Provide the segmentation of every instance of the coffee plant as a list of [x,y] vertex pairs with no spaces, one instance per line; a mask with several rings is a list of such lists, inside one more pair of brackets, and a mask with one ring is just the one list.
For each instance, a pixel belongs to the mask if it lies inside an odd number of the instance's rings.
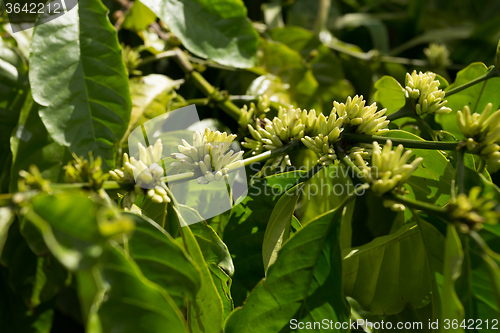
[[[0,30],[0,332],[187,332],[228,333],[301,332],[468,331],[495,332],[500,329],[500,193],[500,81],[499,4],[494,1],[349,1],[133,0],[84,0],[51,20],[41,14],[34,28],[27,28],[4,14]],[[24,9],[10,1],[2,5],[5,12]]]

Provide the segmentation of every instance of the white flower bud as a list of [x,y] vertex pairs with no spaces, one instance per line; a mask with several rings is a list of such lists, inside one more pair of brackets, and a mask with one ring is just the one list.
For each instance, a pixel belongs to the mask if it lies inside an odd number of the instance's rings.
[[413,71],[411,75],[408,73],[406,74],[405,91],[406,98],[415,104],[415,109],[418,115],[429,114],[442,114],[451,112],[450,108],[444,107],[448,101],[444,100],[445,92],[439,89],[440,81],[435,80],[436,74],[431,72],[424,73]]

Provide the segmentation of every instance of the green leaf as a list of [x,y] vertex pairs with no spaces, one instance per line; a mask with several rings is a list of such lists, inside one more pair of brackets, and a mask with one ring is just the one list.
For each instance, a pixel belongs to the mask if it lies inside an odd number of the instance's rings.
[[4,274],[10,289],[14,292],[16,296],[22,299],[28,310],[34,311],[36,308],[53,299],[56,294],[63,288],[68,277],[68,273],[56,259],[50,253],[46,253],[42,256],[36,256],[30,249],[27,243],[23,238],[19,231],[19,222],[14,222],[9,232],[9,236],[6,242],[2,258],[2,265],[8,269],[8,274]]
[[228,317],[225,327],[225,333],[236,333],[256,332],[260,333],[285,331],[290,327],[291,320],[295,319],[299,322],[320,322],[326,318],[334,322],[342,322],[348,320],[349,313],[345,299],[342,293],[342,267],[339,243],[340,220],[343,207],[323,214],[303,227],[284,244],[275,263],[269,267],[267,277],[260,282],[252,291],[242,308],[238,308]]
[[[478,252],[477,246],[468,240],[464,246],[464,260],[463,267],[467,267],[463,271],[456,284],[456,290],[465,311],[465,318],[469,318],[480,319],[484,321],[493,318],[500,318],[500,300],[499,271],[500,261],[494,259],[489,257],[482,257]],[[500,234],[498,227],[495,233],[490,226],[486,226],[480,234],[490,244],[498,246]]]
[[196,294],[200,287],[200,273],[193,264],[191,260],[177,242],[154,221],[145,217],[135,214],[128,213],[124,215],[135,221],[136,225],[134,232],[128,243],[128,248],[129,254],[139,267],[146,278],[160,286],[175,300],[178,305],[182,305],[186,296],[191,300],[195,299]]
[[367,29],[370,35],[372,40],[373,48],[385,53],[389,52],[389,34],[387,29],[383,22],[373,14],[365,13],[349,13],[337,18],[335,21],[335,29],[355,28],[363,26]]
[[300,184],[293,187],[283,194],[276,204],[272,212],[264,234],[262,249],[263,261],[265,272],[267,273],[269,266],[275,262],[282,245],[288,238],[292,217],[300,194],[300,190],[304,184]]
[[[307,222],[315,218],[318,214],[318,210],[325,212],[337,207],[347,195],[349,190],[353,188],[353,184],[350,177],[352,175],[347,168],[337,165],[332,164],[316,173],[312,178],[308,180],[307,184],[304,188],[304,194],[300,202],[301,207],[297,214],[303,222]],[[310,155],[312,164],[316,162],[317,158],[316,154],[309,150],[303,152]]]
[[10,140],[13,159],[11,171],[10,187],[10,191],[13,192],[17,190],[19,175],[19,170],[29,170],[29,166],[33,164],[37,166],[44,178],[53,181],[62,180],[64,163],[70,158],[66,148],[54,142],[51,138],[38,114],[39,106],[33,99],[29,93],[21,112],[19,122]]
[[[465,105],[469,106],[471,112],[482,113],[485,106],[489,103],[493,103],[493,110],[497,110],[500,106],[500,96],[498,92],[500,85],[500,78],[491,78],[491,79],[481,82],[446,98],[448,100],[447,107],[451,107],[452,113],[437,115],[436,120],[446,131],[450,132],[459,139],[465,138],[457,126],[456,114],[458,110],[462,110]],[[487,67],[482,63],[472,63],[464,69],[458,72],[456,80],[445,89],[445,92],[469,82],[474,79],[487,73]]]
[[29,89],[27,79],[25,66],[21,58],[11,47],[8,42],[2,38],[0,41],[0,119],[3,119],[0,123],[0,191],[7,192],[10,175],[10,168],[11,164],[10,157],[11,152],[9,147],[10,139],[12,133],[17,124],[25,98]]
[[419,227],[421,238],[425,248],[426,260],[429,267],[429,276],[431,283],[431,303],[425,308],[430,307],[429,319],[435,320],[440,318],[440,311],[443,305],[439,290],[442,290],[443,280],[444,255],[445,251],[445,240],[444,236],[446,232],[447,224],[446,222],[439,218],[422,212],[417,212],[413,211],[415,220],[416,220]]
[[227,247],[210,225],[209,225],[204,221],[190,225],[190,228],[193,233],[202,252],[207,266],[211,264],[215,264],[226,272],[231,277],[234,273],[234,265],[231,256]]
[[[464,309],[455,291],[455,283],[461,273],[464,256],[461,243],[454,225],[449,224],[447,228],[447,232],[445,244],[445,252],[443,274],[443,278],[444,278],[442,290],[440,294],[443,306],[441,308],[441,321],[448,319],[451,321],[456,320],[460,323],[464,320]],[[463,328],[459,327],[454,331],[464,332]],[[446,331],[445,327],[440,325],[440,331]]]
[[388,76],[384,76],[373,85],[376,89],[374,96],[375,101],[380,104],[387,109],[386,115],[391,114],[401,109],[405,105],[406,101],[405,94],[403,89],[399,83],[392,77]]
[[133,31],[138,32],[143,30],[147,28],[151,24],[155,22],[157,17],[154,13],[139,0],[135,0],[132,7],[126,15],[122,25],[123,28]]
[[2,255],[3,248],[7,239],[8,233],[10,226],[13,222],[15,217],[12,211],[9,207],[0,207],[0,259]]
[[350,95],[354,94],[354,90],[350,83],[345,78],[340,59],[311,32],[299,27],[289,26],[284,28],[273,29],[270,33],[273,40],[280,42],[295,51],[299,52],[311,69],[314,77],[318,83],[317,93],[315,94],[318,101],[325,113],[331,110],[333,100],[344,100]]
[[460,27],[447,27],[439,29],[429,30],[425,31],[423,34],[413,38],[401,45],[393,49],[390,53],[391,57],[399,54],[406,50],[407,50],[421,44],[426,44],[437,41],[437,40],[442,41],[459,39],[467,39],[472,34],[473,30],[471,26],[464,26]]
[[103,250],[103,244],[110,235],[103,235],[99,223],[116,223],[114,232],[117,234],[130,231],[131,221],[116,220],[112,222],[98,222],[98,216],[106,216],[111,209],[107,207],[102,207],[89,198],[87,194],[68,191],[53,195],[41,194],[32,199],[32,208],[24,216],[39,229],[48,248],[57,259],[69,270],[85,269],[91,266],[101,254]]
[[117,332],[122,333],[131,332],[186,332],[184,319],[182,314],[166,291],[144,277],[136,263],[129,258],[125,252],[117,246],[113,247],[108,247],[104,253],[100,269],[103,279],[109,286],[98,311],[98,319],[103,332]]
[[[410,192],[408,195],[410,198],[428,202],[442,206],[448,203],[450,196],[451,183],[454,178],[454,169],[444,155],[440,152],[436,150],[412,149],[412,153],[410,159],[422,157],[423,161],[407,182],[405,186]],[[392,130],[384,133],[384,136],[391,138],[400,138],[424,141],[423,139],[415,135],[405,131],[396,130]]]
[[211,274],[214,281],[215,286],[218,292],[222,302],[223,306],[223,321],[225,321],[234,308],[234,303],[231,294],[231,290],[232,280],[230,276],[219,266],[214,263],[210,263],[208,265]]
[[262,255],[262,247],[265,231],[269,220],[275,205],[282,193],[295,185],[300,177],[305,172],[299,171],[283,173],[256,181],[248,190],[247,197],[239,204],[232,208],[228,224],[224,230],[223,239],[229,250],[233,258],[235,269],[235,273],[233,277],[232,295],[236,305],[240,305],[258,282],[265,276]]
[[[189,254],[201,272],[201,287],[194,302],[190,303],[188,322],[189,327],[191,332],[196,332],[201,331],[209,333],[214,332],[220,333],[222,329],[224,315],[223,304],[217,288],[214,283],[211,272],[206,263],[200,247],[189,225],[181,228],[184,244]],[[186,224],[181,214],[176,210],[182,226]]]
[[121,139],[127,128],[130,116],[131,102],[128,85],[128,76],[121,56],[121,52],[116,33],[107,16],[107,9],[100,1],[90,0],[83,0],[78,3],[77,8],[55,19],[36,27],[31,44],[30,69],[30,81],[34,100],[41,105],[39,112],[48,132],[57,143],[69,147],[70,151],[86,157],[89,151],[103,158],[105,168],[114,168],[115,144]]
[[[437,246],[431,249],[425,247],[420,235],[421,231],[416,223],[406,223],[395,233],[377,238],[367,244],[351,249],[343,250],[343,266],[344,294],[353,298],[365,309],[375,315],[389,314],[396,314],[402,311],[408,303],[415,308],[421,308],[429,303],[431,290],[431,274],[428,262],[429,258],[435,257],[440,258],[442,254]],[[443,237],[438,231],[426,234],[430,238],[427,242],[433,242],[437,244],[444,241]]]
[[200,57],[209,59],[224,65],[241,68],[251,67],[255,65],[258,40],[258,34],[252,26],[247,17],[247,12],[246,8],[241,0],[226,0],[222,2],[217,2],[206,0],[183,0],[179,1],[169,0],[165,1],[155,0],[143,0],[144,5],[150,8],[160,19],[164,21],[175,35],[189,51]]
[[281,43],[271,41],[261,40],[260,47],[262,51],[262,57],[259,57],[259,66],[267,72],[280,78],[283,83],[289,85],[289,93],[295,103],[303,108],[311,108],[316,107],[317,103],[315,99],[315,94],[319,85],[313,74],[312,70],[306,66],[300,53]]
[[[486,321],[500,316],[500,305],[498,301],[500,294],[491,279],[490,274],[494,273],[479,253],[476,245],[467,238],[463,238],[463,268],[462,273],[456,282],[456,291],[465,312],[464,318],[479,319]],[[472,169],[466,167],[464,177],[465,192],[467,193],[472,187],[477,186],[482,188],[481,195],[491,195],[497,202],[500,198],[500,189],[483,175]],[[486,225],[478,233],[493,251],[500,252],[500,225]]]

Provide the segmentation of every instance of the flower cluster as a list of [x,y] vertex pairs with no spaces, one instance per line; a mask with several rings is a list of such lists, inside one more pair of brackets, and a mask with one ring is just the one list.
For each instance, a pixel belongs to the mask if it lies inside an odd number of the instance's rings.
[[449,52],[446,46],[434,43],[431,43],[428,48],[423,49],[426,56],[431,66],[437,68],[444,68],[451,64],[449,57]]
[[345,104],[334,101],[333,104],[334,106],[331,113],[335,113],[340,117],[344,118],[344,127],[352,127],[352,132],[363,134],[373,135],[387,130],[386,126],[390,123],[386,118],[385,114],[387,110],[386,109],[378,110],[376,103],[366,106],[366,102],[361,94],[361,96],[356,95],[354,98],[348,97]]
[[480,155],[487,160],[488,168],[493,171],[500,169],[500,109],[490,115],[492,104],[488,103],[481,114],[471,112],[468,106],[464,106],[463,111],[457,111],[457,124],[460,130],[467,139],[466,143],[467,149],[471,150],[480,149]]
[[24,192],[30,189],[36,189],[40,190],[44,192],[51,192],[50,181],[46,179],[44,179],[39,169],[36,165],[32,164],[29,168],[29,172],[24,170],[19,170],[19,176],[21,177],[18,181],[18,187],[20,192]]
[[123,155],[123,167],[120,169],[116,169],[109,172],[113,179],[120,183],[131,184],[135,184],[133,191],[129,191],[125,196],[122,202],[124,207],[130,208],[135,200],[137,194],[141,195],[146,194],[155,203],[170,202],[170,198],[168,197],[165,184],[162,179],[164,172],[163,168],[157,164],[162,158],[163,146],[159,138],[154,145],[146,148],[140,143],[138,143],[139,153],[139,160],[129,156],[125,152]]
[[[253,154],[258,154],[266,150],[271,150],[279,148],[295,139],[303,138],[306,130],[306,124],[308,129],[313,129],[316,124],[316,114],[315,110],[306,111],[305,110],[289,108],[287,109],[280,107],[278,114],[272,121],[266,118],[257,121],[256,128],[249,124],[248,126],[250,133],[253,138],[245,138],[245,142],[241,142],[244,147],[253,151]],[[277,157],[271,161],[273,167],[279,167],[283,170],[287,165],[291,165],[289,155]]]
[[411,75],[407,72],[405,83],[405,93],[406,97],[415,108],[415,110],[418,115],[432,114],[443,114],[451,112],[451,108],[445,107],[448,101],[444,99],[445,95],[444,91],[438,88],[440,84],[439,80],[435,80],[436,74],[431,72],[424,73],[413,71]]
[[[382,195],[395,189],[401,190],[403,185],[411,176],[423,159],[420,157],[408,164],[407,163],[411,154],[411,150],[404,151],[404,147],[400,145],[394,150],[392,150],[392,141],[388,139],[382,149],[377,142],[373,142],[373,150],[371,156],[371,167],[366,162],[359,154],[355,156],[355,162],[359,167],[362,173],[364,180],[369,183],[373,192],[378,195]],[[385,204],[395,210],[404,210],[404,206],[387,202]]]
[[178,146],[179,153],[175,153],[171,154],[172,158],[178,160],[178,162],[173,162],[171,166],[187,171],[193,171],[200,170],[202,174],[198,179],[198,183],[208,183],[212,181],[219,181],[228,177],[229,165],[241,159],[244,151],[240,151],[236,153],[232,150],[228,150],[236,137],[234,134],[229,135],[224,132],[214,131],[206,128],[204,134],[197,131],[193,134],[193,146],[184,140],[181,140],[183,144]]
[[463,194],[459,194],[450,204],[448,209],[449,209],[451,216],[458,224],[460,230],[467,233],[470,229],[477,230],[481,228],[484,223],[493,224],[497,224],[500,214],[495,208],[497,204],[494,200],[492,193],[482,196],[480,195],[482,191],[480,187],[474,187],[470,190],[469,195]]
[[343,130],[342,126],[344,121],[344,117],[337,117],[337,114],[332,112],[327,118],[322,113],[312,124],[313,132],[316,136],[311,137],[307,136],[301,139],[305,146],[321,156],[317,162],[323,165],[328,165],[338,158],[337,157],[332,146],[332,144],[340,140],[340,135]]
[[109,178],[109,174],[103,172],[101,168],[102,164],[102,160],[100,156],[95,159],[90,153],[90,161],[81,157],[76,156],[78,155],[73,154],[74,160],[69,162],[67,166],[64,167],[65,171],[65,180],[70,183],[88,183],[90,188],[97,189],[101,188],[104,181],[105,181]]
[[258,97],[257,107],[253,101],[248,108],[246,104],[242,107],[240,111],[240,118],[238,122],[241,127],[246,128],[248,124],[253,123],[255,117],[259,118],[266,114],[266,113],[270,111],[270,101],[268,95],[264,94]]
[[[386,109],[378,110],[376,103],[367,106],[363,96],[356,95],[352,98],[348,97],[345,103],[334,102],[333,107],[329,115],[317,115],[315,109],[310,111],[290,108],[288,109],[280,108],[278,115],[272,121],[268,119],[257,120],[256,129],[251,125],[247,125],[252,138],[246,138],[242,145],[246,148],[252,150],[252,154],[259,154],[266,150],[276,149],[290,142],[294,139],[301,139],[304,145],[320,156],[318,163],[328,165],[338,159],[332,144],[340,140],[341,133],[345,130],[356,133],[371,135],[386,131],[389,121],[385,115]],[[366,158],[370,155],[371,145],[363,144],[355,147],[350,147],[350,155],[359,154]],[[289,155],[273,158],[272,167],[280,166],[282,171],[290,162]]]
[[[315,136],[306,136],[301,140],[308,148],[320,155],[318,162],[324,165],[328,165],[334,162],[337,158],[333,148],[332,144],[340,140],[340,134],[345,130],[352,132],[371,135],[386,131],[389,122],[384,115],[387,109],[378,110],[376,103],[366,106],[366,102],[363,97],[356,95],[354,98],[348,97],[345,104],[343,103],[334,102],[330,115],[326,117],[321,114],[316,120],[312,133]],[[352,158],[357,155],[367,158],[371,155],[371,144],[361,144],[350,148],[349,155]]]

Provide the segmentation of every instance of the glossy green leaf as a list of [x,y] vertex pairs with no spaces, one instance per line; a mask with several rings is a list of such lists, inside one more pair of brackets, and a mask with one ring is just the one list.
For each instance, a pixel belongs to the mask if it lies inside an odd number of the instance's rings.
[[231,290],[232,280],[230,276],[219,266],[212,262],[208,264],[209,269],[211,274],[214,281],[214,284],[218,292],[222,302],[223,308],[223,321],[225,321],[228,316],[234,309],[234,303],[231,294]]
[[316,95],[319,103],[322,107],[321,109],[327,114],[331,109],[333,100],[343,101],[350,95],[354,95],[354,90],[350,83],[345,78],[340,59],[311,32],[299,27],[289,26],[284,28],[274,29],[270,32],[271,36],[274,40],[282,43],[293,50],[299,52],[311,69],[312,73],[318,84]]
[[429,268],[429,276],[431,283],[431,287],[430,304],[421,310],[426,313],[425,309],[430,307],[430,311],[427,315],[429,319],[435,320],[439,319],[441,314],[440,312],[442,307],[444,306],[440,294],[441,289],[442,291],[445,246],[445,236],[447,225],[447,223],[441,219],[432,215],[429,215],[423,212],[417,212],[413,211],[414,217],[419,227],[421,238],[425,248],[426,254],[426,258]]
[[407,41],[403,44],[391,50],[390,55],[397,55],[404,51],[414,47],[421,44],[425,44],[433,42],[437,40],[443,41],[448,40],[456,40],[467,39],[472,33],[472,28],[469,26],[462,26],[460,27],[448,27],[437,29],[427,30],[426,32]]
[[263,261],[265,272],[267,273],[269,266],[275,262],[282,245],[288,238],[292,218],[300,193],[300,189],[304,184],[300,184],[293,187],[283,194],[276,204],[272,212],[264,234],[262,249]]
[[311,69],[306,66],[300,53],[281,43],[270,41],[261,40],[260,47],[262,51],[262,57],[259,58],[259,66],[267,72],[280,78],[283,83],[288,85],[289,93],[294,103],[304,108],[311,108],[316,107],[317,103],[315,100],[314,95],[319,86],[318,82],[315,78]]
[[195,299],[196,294],[200,287],[200,273],[193,264],[191,259],[170,235],[166,232],[154,221],[142,216],[135,214],[124,214],[135,222],[136,226],[134,232],[128,243],[128,248],[129,254],[138,266],[146,278],[160,286],[179,304],[183,304],[185,296],[191,300]]
[[68,277],[68,273],[58,261],[50,253],[46,253],[42,256],[36,256],[30,249],[27,243],[23,238],[19,231],[19,222],[14,222],[9,232],[9,236],[5,245],[1,263],[6,268],[8,273],[4,275],[8,283],[9,288],[14,292],[16,297],[22,299],[27,309],[33,311],[40,306],[44,307],[44,303],[51,301],[58,292],[63,288]]
[[391,114],[401,109],[405,105],[406,101],[405,94],[403,89],[399,83],[392,77],[388,76],[384,76],[376,82],[374,86],[376,90],[374,97],[375,101],[383,107],[387,109],[387,115]]
[[[102,253],[104,243],[109,235],[103,235],[98,220],[98,215],[106,214],[110,208],[101,207],[86,195],[82,193],[68,191],[53,195],[41,194],[32,199],[32,209],[25,214],[26,218],[38,228],[49,250],[68,270],[84,269],[90,267]],[[116,228],[117,233],[130,231],[130,223],[117,221]]]
[[[415,199],[428,202],[442,206],[448,203],[450,196],[451,183],[454,178],[454,169],[442,153],[436,150],[412,149],[411,159],[422,156],[423,160],[419,167],[412,175],[405,186],[410,192],[408,196]],[[423,139],[415,135],[405,131],[395,130],[390,130],[383,135],[390,138],[402,138],[422,141]]]
[[188,50],[198,56],[212,60],[221,64],[241,68],[251,67],[255,64],[258,40],[258,35],[247,18],[247,10],[242,1],[238,0],[213,1],[205,0],[183,0],[179,1],[169,0],[165,1],[153,0],[143,0],[144,5],[148,7],[162,20],[168,25],[171,30],[181,41]]
[[68,193],[64,193],[56,196],[44,195],[43,194],[33,199],[33,214],[26,216],[41,232],[47,246],[60,262],[70,270],[74,270],[78,268],[86,257],[94,258],[101,254],[103,248],[97,243],[103,243],[104,239],[99,232],[98,225],[96,220],[97,208],[93,201],[81,194]]
[[378,18],[374,15],[367,13],[350,13],[342,16],[338,18],[335,22],[335,28],[339,29],[354,28],[363,26],[367,29],[369,33],[372,40],[373,49],[374,48],[386,54],[389,50],[389,34],[387,29],[383,22]]
[[[398,230],[404,223],[404,214],[395,212],[389,208],[384,206],[383,199],[369,191],[367,191],[364,195],[358,196],[355,202],[354,211],[352,215],[351,227],[352,231],[351,240],[351,246],[354,247],[360,246],[368,243],[377,237],[388,235],[392,231]],[[383,219],[379,218],[384,215]]]
[[[460,324],[464,318],[464,309],[455,291],[455,283],[461,273],[464,255],[461,242],[458,236],[457,231],[455,226],[449,224],[447,228],[447,232],[445,244],[445,251],[443,275],[443,285],[441,293],[441,298],[443,306],[441,308],[441,320],[449,319],[450,321],[457,320]],[[440,326],[439,332],[443,332],[447,331],[444,326]],[[463,328],[459,327],[453,331],[464,332]]]
[[10,187],[10,191],[17,190],[19,175],[19,170],[29,170],[30,165],[35,164],[38,168],[44,178],[53,181],[58,181],[62,180],[64,163],[70,158],[66,148],[54,142],[51,138],[38,114],[39,106],[33,99],[30,94],[28,94],[20,116],[19,122],[13,133],[10,140],[13,159],[11,171]]
[[275,263],[269,267],[267,277],[260,282],[252,291],[242,307],[235,310],[226,321],[225,332],[232,333],[258,332],[259,333],[284,331],[290,328],[291,319],[295,319],[298,322],[320,322],[326,318],[334,322],[342,322],[348,320],[349,312],[342,291],[342,268],[339,241],[340,220],[343,208],[323,214],[303,227],[284,244]]
[[[497,110],[500,106],[500,96],[498,93],[500,86],[500,78],[493,78],[479,83],[446,98],[448,100],[447,107],[451,108],[452,112],[436,116],[436,121],[442,126],[444,130],[449,131],[459,139],[465,138],[458,128],[456,118],[456,112],[463,109],[465,105],[469,106],[471,112],[482,113],[485,106],[489,103],[493,103],[493,110]],[[445,92],[467,83],[476,78],[487,73],[487,67],[482,63],[472,63],[457,74],[456,80],[445,89]]]
[[28,89],[27,78],[24,65],[21,57],[12,49],[7,41],[0,39],[0,119],[3,119],[0,123],[0,191],[7,192],[9,183],[11,158],[10,157],[11,152],[9,147],[10,137],[17,124]]
[[14,220],[14,215],[12,211],[9,207],[0,207],[0,259],[2,254],[3,248],[7,239],[9,229]]
[[132,7],[126,16],[123,22],[122,27],[129,30],[137,32],[145,29],[151,24],[156,21],[156,15],[147,7],[139,0],[135,0]]
[[262,247],[265,231],[269,220],[275,205],[281,194],[296,184],[303,172],[297,171],[284,173],[268,177],[258,181],[248,188],[248,195],[242,202],[232,208],[230,218],[223,235],[223,240],[232,256],[235,268],[235,273],[233,279],[232,295],[236,305],[240,305],[254,287],[265,275],[262,257]]
[[230,276],[234,275],[234,265],[231,256],[227,247],[210,225],[209,225],[204,221],[190,225],[190,228],[193,233],[202,252],[206,263],[208,266],[213,263],[222,269]]
[[[324,168],[318,172],[309,180],[304,188],[304,194],[300,202],[301,206],[297,213],[302,222],[306,223],[315,218],[318,214],[318,210],[322,211],[327,211],[336,208],[354,187],[350,177],[352,176],[351,170],[345,168],[341,165],[332,165]],[[309,150],[307,152],[313,161],[317,162],[317,155]]]
[[[500,318],[500,302],[499,273],[500,261],[486,256],[481,256],[480,251],[477,246],[471,239],[463,238],[463,252],[464,256],[461,274],[455,285],[455,289],[465,312],[464,317],[485,321],[494,318]],[[484,240],[494,251],[499,252],[500,229],[498,225],[486,225],[479,233]]]
[[421,308],[429,303],[432,284],[428,259],[434,257],[439,258],[443,255],[439,248],[439,243],[444,241],[443,236],[438,232],[427,233],[429,243],[437,243],[434,248],[426,248],[420,235],[421,231],[415,222],[403,225],[397,232],[377,238],[367,244],[355,248],[343,250],[343,278],[345,295],[352,297],[365,309],[376,315],[387,314],[397,314],[408,304],[415,308]]
[[[224,309],[222,300],[217,288],[214,283],[211,272],[207,265],[199,244],[189,225],[182,228],[183,241],[187,251],[200,270],[201,274],[201,286],[194,302],[190,303],[189,316],[187,320],[191,331],[194,332],[200,331],[221,333],[222,329],[224,314]],[[176,209],[181,225],[186,225],[181,213]]]
[[34,99],[41,107],[39,112],[46,127],[52,138],[58,143],[65,146],[78,155],[86,156],[91,150],[95,156],[102,156],[106,168],[114,167],[115,149],[116,143],[126,131],[130,117],[131,103],[126,70],[121,55],[116,33],[107,16],[107,9],[100,1],[82,0],[75,9],[55,19],[36,27],[31,45],[30,68],[30,82]]
[[102,332],[156,332],[169,331],[182,333],[186,331],[184,318],[172,299],[167,292],[144,277],[136,263],[128,257],[126,253],[119,246],[107,248],[102,259],[102,263],[100,269],[103,281],[109,285],[98,311],[98,326],[102,327]]

